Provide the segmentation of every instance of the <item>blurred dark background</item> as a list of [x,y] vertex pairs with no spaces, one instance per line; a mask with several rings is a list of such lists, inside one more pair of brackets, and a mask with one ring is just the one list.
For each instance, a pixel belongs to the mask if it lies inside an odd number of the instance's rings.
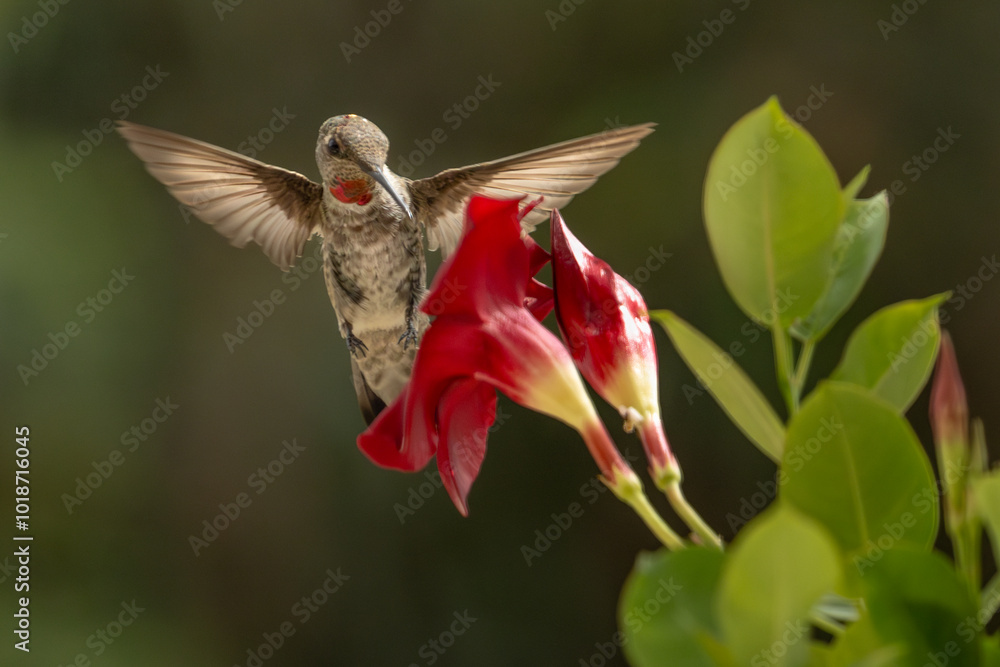
[[[183,211],[145,171],[104,119],[126,118],[236,149],[255,137],[257,158],[316,177],[313,152],[317,128],[328,116],[352,112],[371,118],[390,136],[393,170],[439,127],[447,136],[413,173],[418,177],[620,125],[655,120],[659,130],[564,212],[575,233],[623,274],[635,277],[651,308],[671,307],[721,344],[747,342],[741,363],[777,403],[769,339],[751,340],[715,269],[700,216],[703,180],[710,154],[732,122],[773,94],[821,143],[844,182],[871,163],[867,197],[901,179],[907,190],[893,201],[887,249],[859,301],[818,350],[813,378],[830,372],[852,327],[880,306],[963,286],[971,297],[947,312],[973,409],[996,437],[1000,281],[986,262],[998,253],[1000,6],[990,3],[790,2],[410,2],[69,2],[21,0],[0,5],[5,44],[0,51],[0,359],[2,367],[3,480],[11,477],[14,424],[28,424],[32,435],[32,652],[26,658],[11,648],[12,544],[0,547],[5,664],[71,665],[79,654],[99,665],[255,665],[250,655],[284,626],[295,630],[263,665],[602,665],[597,646],[612,639],[618,593],[638,551],[657,547],[638,519],[609,495],[584,491],[597,470],[574,432],[502,399],[503,424],[494,435],[465,520],[427,477],[379,470],[353,444],[363,426],[349,379],[349,362],[319,271],[285,279],[254,245],[241,251]],[[659,333],[662,410],[694,504],[729,539],[728,518],[775,470],[728,421],[709,396],[685,397],[694,379]],[[585,511],[530,567],[521,551],[576,501]],[[223,337],[277,289],[284,299],[246,341],[230,350]],[[196,555],[189,540],[243,492],[252,502]],[[912,163],[948,127],[960,137],[924,171]],[[272,463],[291,440],[303,450],[264,486],[255,471]],[[481,76],[497,86],[457,123],[450,109],[475,93]],[[926,390],[909,414],[920,437],[929,443]],[[644,281],[636,271],[660,247],[671,257]],[[620,445],[637,455],[640,447],[605,410]],[[36,376],[20,373],[45,346],[52,357]],[[13,521],[9,480],[0,490],[4,527]],[[66,502],[89,477],[97,487],[81,502]],[[336,593],[321,593],[328,570],[341,576]],[[678,67],[675,51],[695,56]]]

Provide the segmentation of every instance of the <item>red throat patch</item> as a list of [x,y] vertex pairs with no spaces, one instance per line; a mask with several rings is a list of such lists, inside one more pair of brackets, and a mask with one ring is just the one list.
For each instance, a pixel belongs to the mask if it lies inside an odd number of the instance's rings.
[[336,179],[337,186],[330,186],[329,190],[336,199],[344,203],[353,203],[362,206],[367,204],[372,200],[372,196],[365,179],[349,180]]

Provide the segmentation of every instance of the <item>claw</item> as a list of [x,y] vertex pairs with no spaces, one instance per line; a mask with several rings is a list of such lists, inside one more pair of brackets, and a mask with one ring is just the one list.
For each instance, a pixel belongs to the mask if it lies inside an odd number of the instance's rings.
[[405,351],[411,342],[416,345],[418,341],[418,333],[412,325],[408,325],[406,330],[400,337],[397,343],[402,343]]
[[356,357],[360,356],[365,357],[368,351],[366,344],[351,333],[349,332],[346,340],[348,348],[352,356]]

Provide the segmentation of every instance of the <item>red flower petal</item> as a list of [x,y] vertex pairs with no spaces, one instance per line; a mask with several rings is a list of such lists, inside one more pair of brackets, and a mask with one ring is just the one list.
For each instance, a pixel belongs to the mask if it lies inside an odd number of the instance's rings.
[[439,409],[445,393],[453,383],[472,377],[483,362],[485,345],[481,329],[467,321],[456,321],[452,318],[442,317],[436,320],[423,336],[405,396],[405,417],[401,449],[413,448],[420,452],[428,448],[435,449],[439,443]]
[[404,439],[404,410],[407,393],[405,390],[393,403],[385,408],[374,421],[357,439],[357,445],[373,462],[382,467],[412,472],[424,468],[435,452],[436,444],[434,437],[417,440],[417,446],[403,447]]
[[471,379],[464,379],[451,384],[443,394],[438,412],[438,419],[440,426],[440,443],[437,453],[437,462],[443,484],[455,505],[464,516],[468,515],[467,497],[472,484],[478,475],[486,450],[487,435],[496,418],[496,391],[488,384]]
[[523,240],[529,252],[529,276],[535,276],[551,259],[551,255],[529,236],[525,236]]
[[540,323],[552,310],[554,306],[554,293],[552,289],[535,279],[533,279],[528,283],[524,305]]
[[616,481],[627,468],[600,422],[568,350],[539,321],[552,307],[553,291],[532,278],[548,259],[547,253],[521,233],[519,202],[474,197],[469,205],[464,236],[454,254],[443,264],[421,308],[437,318],[423,336],[407,390],[359,439],[359,446],[378,464],[408,469],[423,465],[435,451],[442,478],[452,500],[464,515],[467,511],[466,498],[485,455],[487,430],[495,415],[495,386],[520,404],[557,418],[581,432],[606,478]]
[[659,414],[655,346],[645,304],[639,292],[606,263],[593,255],[568,229],[556,210],[551,217],[553,279],[556,298],[556,312],[561,333],[577,365],[590,384],[616,408],[633,408],[641,414]]
[[484,319],[503,303],[521,305],[525,298],[532,256],[522,239],[517,200],[497,200],[476,196],[471,199],[468,207],[465,232],[456,250],[439,270],[421,307],[426,313],[434,315],[463,315]]
[[580,371],[595,390],[623,415],[627,431],[640,424],[639,433],[654,475],[658,481],[679,479],[680,471],[663,432],[659,413],[657,363],[654,340],[646,306],[639,292],[606,263],[593,255],[567,228],[561,216],[554,210],[551,215],[552,261],[557,320],[562,334]]

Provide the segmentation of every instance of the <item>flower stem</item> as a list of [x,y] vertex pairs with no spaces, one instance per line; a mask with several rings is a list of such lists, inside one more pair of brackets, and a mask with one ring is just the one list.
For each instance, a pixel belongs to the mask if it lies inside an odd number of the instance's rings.
[[964,577],[969,588],[973,595],[978,595],[981,578],[981,524],[976,520],[965,517],[961,525],[950,527],[949,532],[953,545],[956,568]]
[[620,500],[628,504],[660,541],[671,550],[675,551],[686,548],[685,544],[678,534],[670,528],[648,500],[637,477],[630,470],[628,474],[618,474],[613,481],[602,476],[602,480]]
[[709,545],[721,550],[723,546],[721,538],[711,528],[688,502],[683,494],[679,481],[666,485],[663,489],[671,505],[686,525],[690,528],[700,537],[704,544]]
[[961,436],[957,439],[937,439],[936,445],[941,482],[945,529],[952,543],[956,568],[963,576],[972,594],[977,596],[981,581],[981,544],[982,524],[977,512],[969,503],[969,480],[974,466],[970,458],[971,452],[967,437]]
[[659,540],[672,551],[685,548],[683,541],[666,523],[651,504],[643,491],[641,482],[629,465],[621,456],[601,421],[594,415],[578,429],[602,473],[600,480],[621,500],[630,506]]

